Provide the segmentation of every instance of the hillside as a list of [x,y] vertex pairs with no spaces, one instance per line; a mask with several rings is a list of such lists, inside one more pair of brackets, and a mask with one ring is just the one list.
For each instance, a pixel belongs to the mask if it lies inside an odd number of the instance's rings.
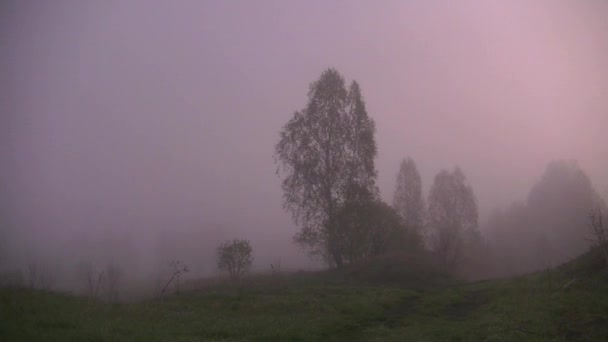
[[214,286],[201,290],[175,295],[165,299],[133,303],[104,303],[57,294],[21,289],[0,289],[0,341],[46,341],[53,340],[98,341],[114,340],[147,341],[367,341],[608,341],[608,271],[597,253],[591,252],[559,268],[517,278],[445,286],[428,290],[413,289],[396,285],[368,284],[322,273],[285,275],[281,277],[259,277],[239,286]]

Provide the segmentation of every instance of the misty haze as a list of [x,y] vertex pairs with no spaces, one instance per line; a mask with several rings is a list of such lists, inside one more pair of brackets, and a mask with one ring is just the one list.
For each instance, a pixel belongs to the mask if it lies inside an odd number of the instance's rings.
[[92,340],[203,341],[461,341],[608,341],[608,85],[608,2],[598,1],[254,1],[6,1],[0,3],[0,341]]

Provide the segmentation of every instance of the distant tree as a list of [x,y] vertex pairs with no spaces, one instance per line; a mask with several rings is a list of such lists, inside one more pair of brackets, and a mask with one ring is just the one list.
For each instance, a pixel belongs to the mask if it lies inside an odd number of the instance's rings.
[[2,221],[0,221],[0,265],[2,265],[2,263],[6,257],[7,253],[7,237],[6,228]]
[[282,271],[281,268],[281,259],[279,258],[275,258],[270,264],[271,273],[274,275],[280,275]]
[[[594,227],[598,228],[599,213],[606,212],[605,202],[595,191],[589,178],[576,162],[563,160],[549,162],[541,178],[529,191],[527,202],[512,206],[498,215],[491,216],[483,230],[487,232],[489,248],[492,252],[498,275],[507,275],[538,270],[557,265],[577,256],[587,250],[590,244],[588,226],[593,234],[594,242],[597,237],[594,232]],[[589,217],[589,208],[595,209]]]
[[105,271],[106,287],[106,291],[108,300],[112,301],[116,301],[118,298],[118,287],[120,282],[123,277],[124,273],[122,268],[118,264],[114,263],[109,263],[106,267]]
[[32,289],[36,288],[37,287],[38,275],[38,264],[34,261],[29,261],[27,265],[27,279],[28,287]]
[[93,298],[97,298],[99,291],[103,287],[104,283],[104,278],[105,274],[103,270],[96,270],[92,262],[88,261],[82,261],[79,265],[79,272],[85,283],[89,297]]
[[603,218],[606,216],[602,213],[603,209],[598,207],[590,212],[588,226],[592,233],[592,241],[602,253],[606,267],[608,267],[608,227],[605,226]]
[[527,208],[523,203],[514,203],[504,210],[496,210],[488,219],[484,225],[484,235],[487,239],[489,252],[491,256],[489,261],[493,264],[491,276],[506,276],[518,273],[533,271],[534,268],[530,262],[529,254],[539,242],[540,237],[535,237],[531,234]]
[[[168,263],[171,269],[171,276],[165,284],[161,291],[161,298],[162,298],[172,283],[179,284],[179,280],[183,274],[187,273],[190,271],[188,267],[180,262],[179,260],[173,260]],[[178,289],[176,286],[176,292]]]
[[46,290],[50,290],[52,288],[54,281],[54,275],[48,261],[43,258],[39,257],[29,257],[26,273],[27,286],[31,288]]
[[419,235],[416,231],[409,227],[404,225],[402,219],[394,209],[389,205],[379,200],[374,202],[372,214],[371,243],[371,250],[370,256],[377,256],[386,254],[396,251],[410,251],[417,250],[420,245]]
[[396,180],[396,186],[393,199],[393,207],[397,213],[401,216],[406,226],[418,232],[422,231],[425,207],[422,191],[422,184],[421,177],[418,171],[415,163],[413,159],[407,158],[402,161]]
[[275,160],[278,165],[277,173],[284,176],[282,183],[284,206],[292,215],[295,222],[302,229],[296,234],[295,241],[314,255],[321,255],[326,261],[339,267],[343,265],[343,256],[340,250],[341,241],[338,233],[337,214],[347,201],[348,189],[355,185],[372,193],[377,193],[375,182],[377,176],[374,161],[378,151],[374,137],[375,127],[373,120],[368,116],[359,86],[354,81],[347,92],[344,79],[335,69],[328,69],[310,87],[307,106],[301,111],[295,112],[292,119],[284,126],[280,134],[280,139],[275,148]]
[[352,263],[398,250],[411,250],[419,247],[420,242],[417,233],[412,229],[404,225],[402,220],[395,210],[380,199],[362,188],[355,187],[348,196],[349,200],[340,209],[337,216],[338,233],[340,244],[340,250],[346,262]]
[[429,241],[431,249],[438,255],[445,266],[452,267],[461,262],[467,249],[480,239],[478,228],[478,209],[472,188],[466,182],[466,178],[460,169],[456,168],[453,172],[444,170],[438,173],[435,178],[429,194]]
[[572,258],[585,251],[589,246],[588,231],[584,226],[589,213],[589,208],[598,208],[603,211],[606,207],[604,202],[595,190],[589,178],[576,161],[558,160],[548,164],[542,177],[532,188],[529,193],[527,203],[527,210],[530,224],[528,230],[531,235],[543,236],[545,240],[542,250],[535,251],[533,255],[542,255],[542,260],[537,261],[539,268],[557,265]]
[[8,216],[4,210],[1,210],[6,207],[0,204],[0,268],[3,264],[8,258],[10,253],[8,240],[11,235],[11,231],[9,225]]
[[250,269],[253,260],[252,249],[248,240],[244,240],[234,239],[235,240],[223,242],[218,248],[218,267],[220,270],[227,271],[232,279],[237,279]]

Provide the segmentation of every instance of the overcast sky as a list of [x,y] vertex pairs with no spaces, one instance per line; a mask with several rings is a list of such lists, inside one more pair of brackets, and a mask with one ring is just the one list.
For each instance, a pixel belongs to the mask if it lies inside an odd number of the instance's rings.
[[383,198],[390,203],[399,162],[408,155],[416,160],[426,190],[439,170],[460,165],[476,193],[483,219],[493,209],[525,198],[530,186],[539,179],[546,164],[553,159],[577,159],[601,194],[608,195],[608,1],[97,1],[5,1],[0,7],[0,151],[3,215],[13,228],[42,243],[78,232],[110,228],[134,232],[150,232],[162,229],[193,230],[213,225],[218,238],[246,237],[259,246],[276,245],[277,255],[291,250],[290,239],[297,230],[281,206],[280,180],[275,174],[273,151],[279,131],[296,110],[304,108],[309,85],[328,67],[336,67],[346,78],[360,83],[369,113],[377,125],[379,185]]

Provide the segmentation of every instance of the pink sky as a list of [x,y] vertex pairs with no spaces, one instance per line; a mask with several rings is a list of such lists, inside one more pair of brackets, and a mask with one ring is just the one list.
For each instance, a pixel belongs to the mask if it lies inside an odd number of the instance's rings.
[[110,226],[128,230],[199,227],[213,221],[228,227],[225,236],[244,235],[260,245],[280,240],[285,251],[296,229],[281,208],[281,193],[272,157],[279,130],[293,112],[305,106],[308,85],[327,67],[335,67],[348,79],[360,82],[369,113],[377,123],[379,185],[384,199],[391,201],[398,165],[403,157],[412,156],[422,174],[425,189],[439,170],[460,165],[475,190],[483,218],[493,209],[525,198],[530,186],[539,178],[546,164],[553,159],[577,159],[602,195],[608,196],[608,1],[388,1],[234,1],[12,1],[0,6],[2,103],[0,172],[5,184],[4,203],[9,220],[22,231],[46,232],[37,238],[44,240],[54,232],[101,229]]

